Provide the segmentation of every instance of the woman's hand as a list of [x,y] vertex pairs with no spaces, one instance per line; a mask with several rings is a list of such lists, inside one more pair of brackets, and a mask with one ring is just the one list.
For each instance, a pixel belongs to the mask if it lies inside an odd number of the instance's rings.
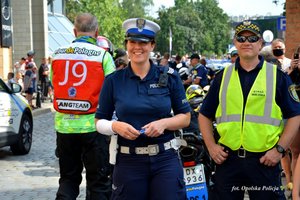
[[299,59],[292,59],[291,64],[291,69],[293,70],[297,68],[299,69],[300,65],[299,64]]
[[135,140],[140,134],[140,132],[134,128],[134,127],[127,123],[118,121],[114,121],[112,125],[112,129],[113,131],[121,136],[126,139],[131,140]]
[[165,124],[164,120],[157,120],[145,125],[145,126],[141,128],[144,129],[145,129],[145,135],[147,135],[149,137],[157,137],[163,134],[166,128],[166,122]]

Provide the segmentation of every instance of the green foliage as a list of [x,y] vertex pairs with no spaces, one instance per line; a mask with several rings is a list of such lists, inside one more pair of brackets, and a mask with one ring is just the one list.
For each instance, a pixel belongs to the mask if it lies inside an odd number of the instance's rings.
[[216,0],[189,1],[187,0],[175,0],[175,6],[171,8],[159,10],[159,23],[162,28],[161,32],[158,36],[157,41],[157,51],[164,52],[169,52],[169,27],[172,31],[172,54],[176,54],[183,55],[187,53],[190,54],[194,52],[202,54],[205,52],[206,56],[211,56],[215,54],[221,55],[226,52],[227,45],[230,43],[229,19],[227,15],[219,8]]
[[67,17],[73,22],[74,22],[75,17],[78,13],[87,12],[94,14],[97,18],[99,22],[99,34],[107,37],[111,40],[115,47],[122,46],[122,41],[124,37],[124,31],[120,28],[122,25],[123,19],[126,17],[119,4],[118,0],[68,0],[66,8]]
[[121,4],[122,4],[122,8],[127,11],[126,16],[128,18],[137,18],[146,17],[147,10],[145,8],[149,7],[153,5],[153,1],[151,0],[123,0]]
[[122,24],[124,20],[129,18],[136,17],[146,17],[146,12],[144,8],[153,5],[153,0],[124,0],[121,4],[119,0],[66,0],[66,10],[67,16],[73,23],[75,18],[78,13],[87,12],[94,14],[97,18],[99,22],[99,34],[108,37],[114,45],[115,48],[124,48],[123,44],[124,40],[124,30],[122,30]]
[[168,8],[163,7],[158,10],[158,19],[154,19],[153,17],[148,15],[150,7],[154,5],[152,0],[125,0],[121,1],[117,0],[67,0],[66,12],[69,19],[73,22],[76,15],[81,12],[89,12],[97,16],[99,23],[100,31],[100,35],[104,35],[110,39],[116,48],[123,47],[124,35],[122,28],[122,22],[126,19],[134,17],[143,17],[156,21],[161,27],[161,31],[158,33],[156,41],[156,50],[162,53],[169,52],[170,28],[172,32],[172,54],[177,54],[182,55],[195,52],[208,56],[225,53],[227,46],[230,42],[230,33],[229,29],[228,16],[219,8],[216,0],[174,0],[176,6]]

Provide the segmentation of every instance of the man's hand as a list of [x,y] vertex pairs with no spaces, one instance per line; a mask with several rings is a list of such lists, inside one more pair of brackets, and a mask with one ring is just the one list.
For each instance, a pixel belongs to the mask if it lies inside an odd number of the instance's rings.
[[272,148],[271,150],[267,151],[265,155],[260,158],[260,163],[265,165],[268,166],[274,166],[281,160],[282,156],[282,154],[277,151],[276,148]]
[[214,161],[217,164],[221,164],[226,160],[228,156],[228,152],[224,150],[224,147],[219,145],[220,144],[215,144],[209,148],[209,153],[211,157]]

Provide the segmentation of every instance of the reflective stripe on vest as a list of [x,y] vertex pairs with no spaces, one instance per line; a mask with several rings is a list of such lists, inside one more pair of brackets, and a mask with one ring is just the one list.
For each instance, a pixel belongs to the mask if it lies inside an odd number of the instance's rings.
[[[267,150],[275,145],[283,129],[282,116],[279,106],[275,103],[276,73],[277,67],[265,62],[250,90],[244,110],[244,116],[243,113],[243,96],[237,71],[234,65],[232,65],[225,69],[219,95],[220,101],[216,114],[217,128],[221,137],[219,141],[223,144],[230,147],[234,150],[238,149],[242,145],[248,151],[258,152]],[[227,102],[228,98],[226,94],[235,95],[230,97],[234,101],[229,105]],[[233,86],[229,87],[229,84],[236,84],[239,86]],[[230,91],[230,88],[234,88],[236,91]],[[249,104],[257,103],[259,106]],[[253,109],[259,109],[256,113]]]

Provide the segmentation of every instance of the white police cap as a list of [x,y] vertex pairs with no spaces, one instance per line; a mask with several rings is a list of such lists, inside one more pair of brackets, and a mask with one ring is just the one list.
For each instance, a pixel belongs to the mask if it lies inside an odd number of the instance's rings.
[[124,21],[122,25],[126,32],[125,39],[128,40],[140,41],[147,42],[153,41],[155,37],[157,32],[160,30],[160,26],[156,23],[152,21],[140,18],[132,18]]

